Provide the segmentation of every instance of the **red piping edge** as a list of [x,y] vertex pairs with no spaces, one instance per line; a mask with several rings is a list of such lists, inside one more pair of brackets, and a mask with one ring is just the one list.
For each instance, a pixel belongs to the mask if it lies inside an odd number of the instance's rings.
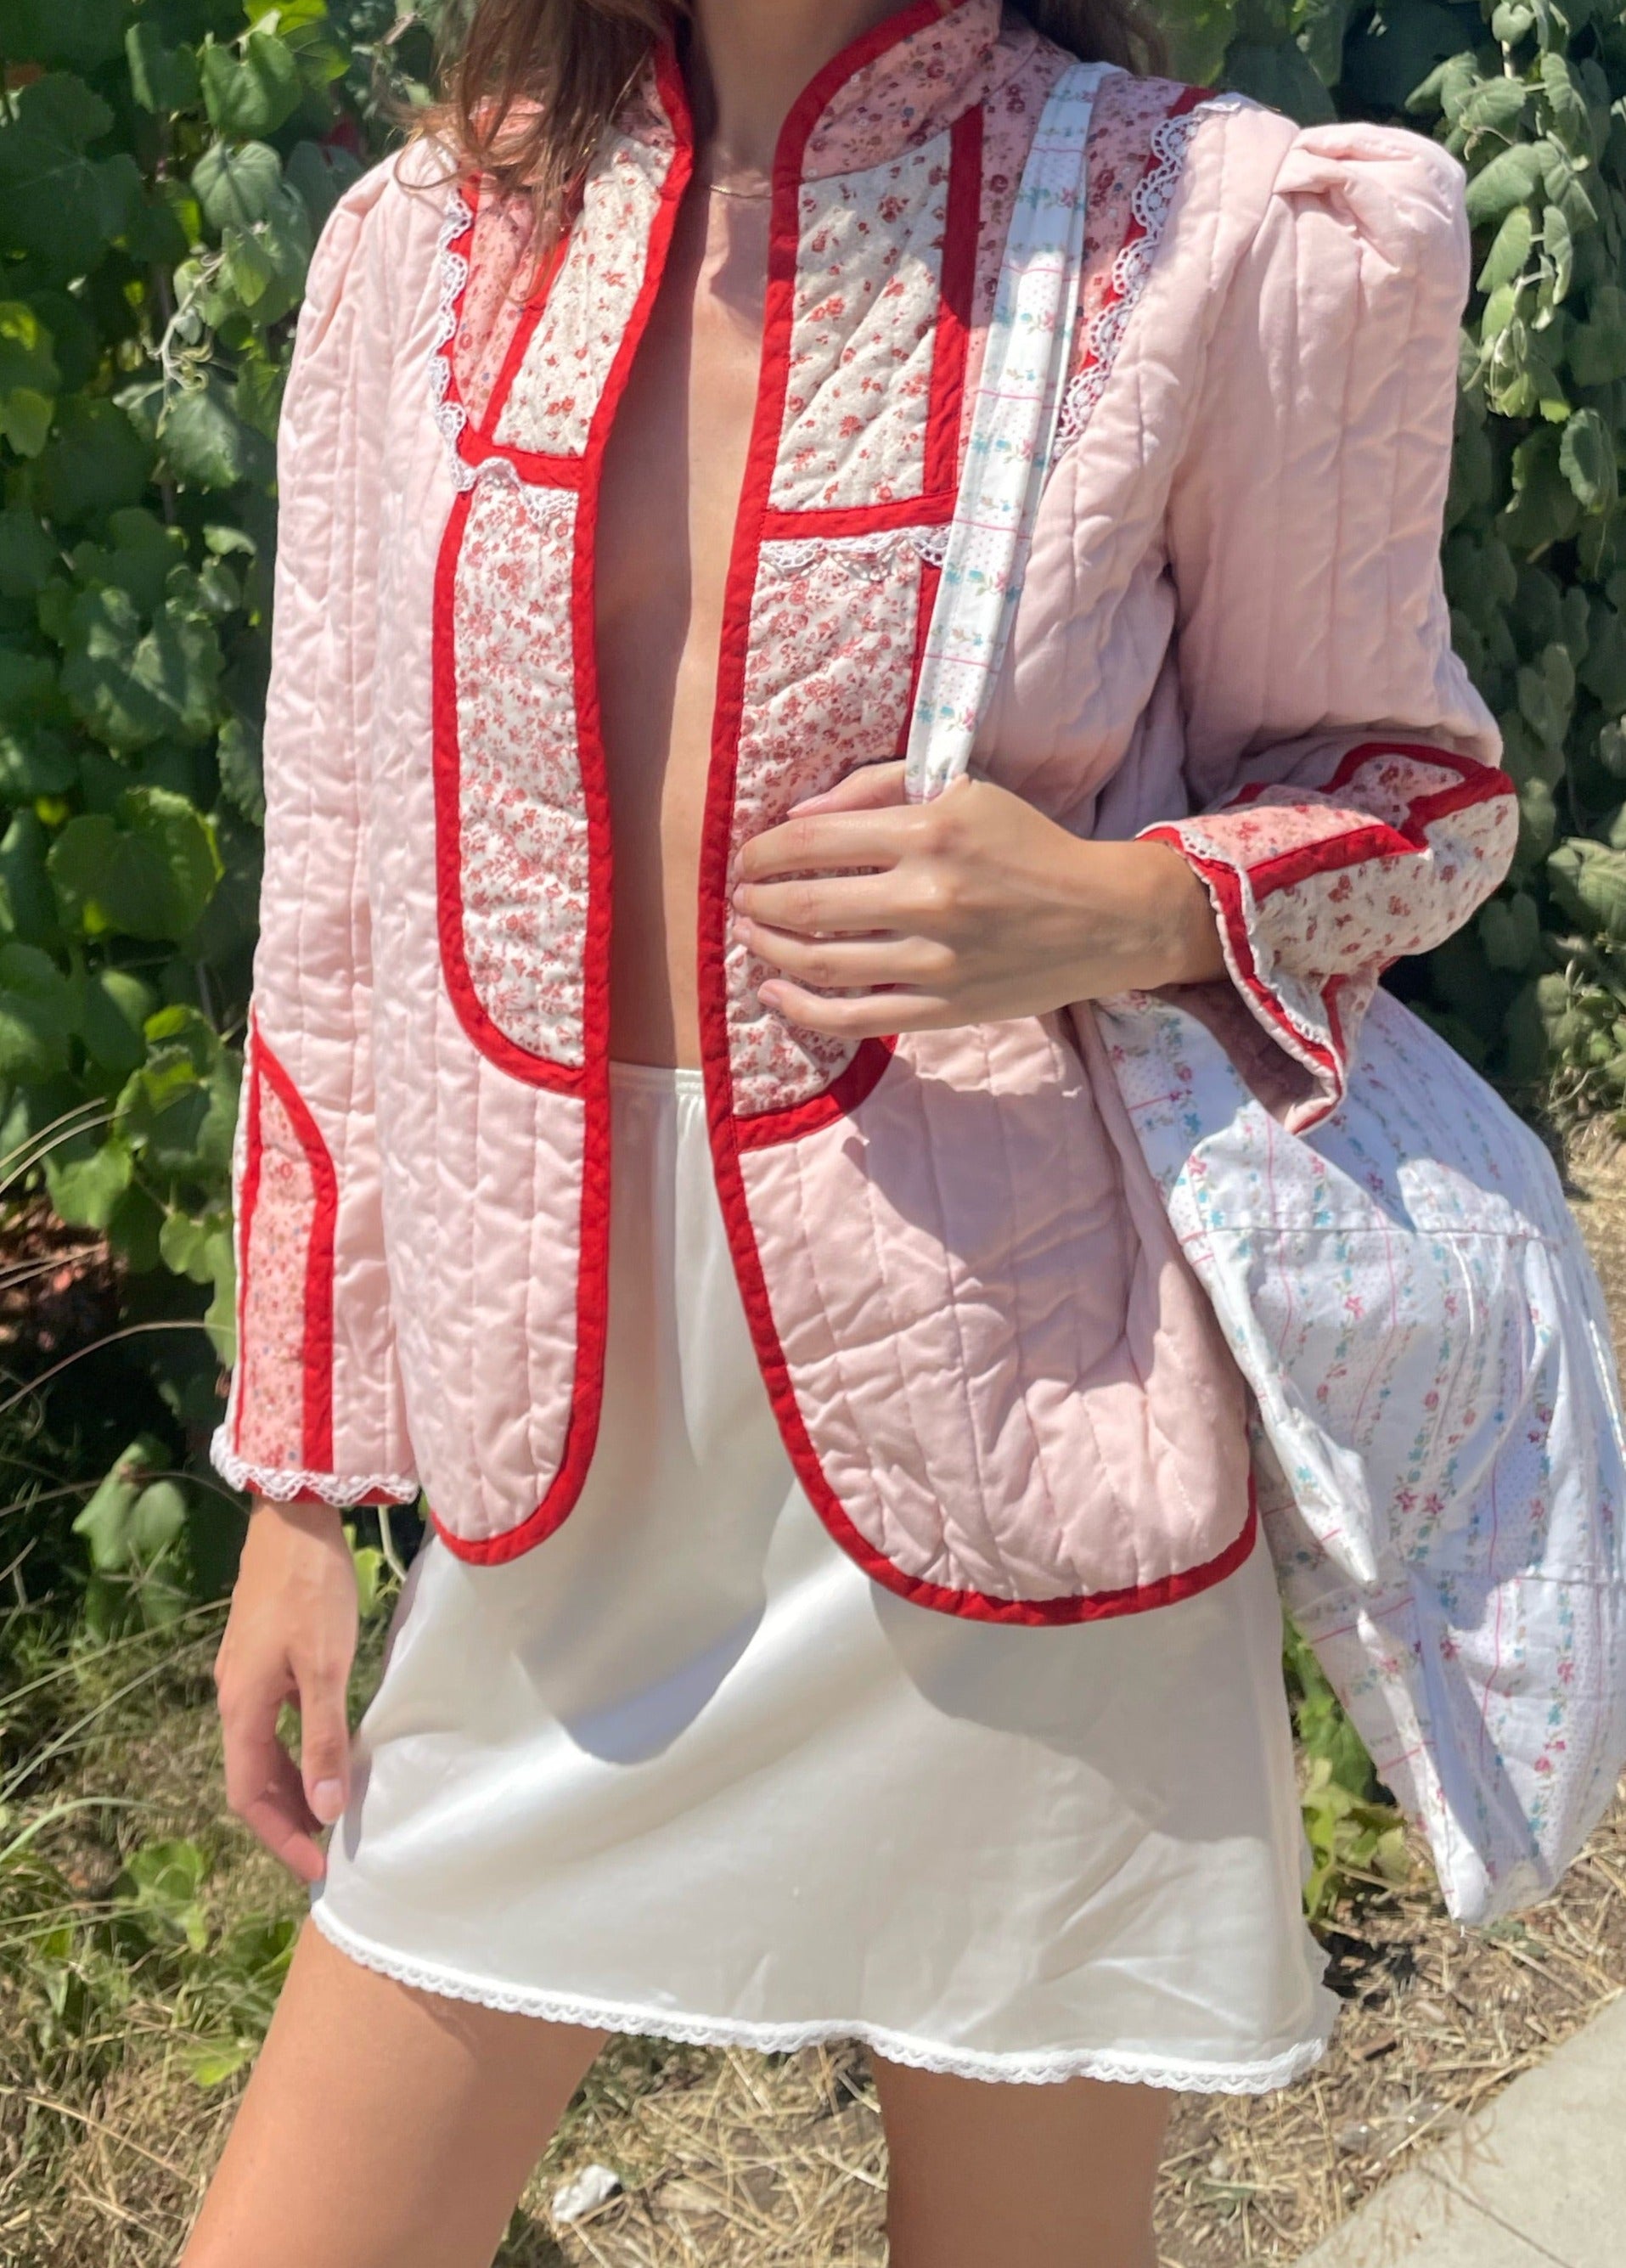
[[[280,1100],[305,1154],[313,1188],[313,1219],[306,1248],[302,1355],[301,1462],[307,1470],[327,1473],[333,1466],[334,1270],[338,1197],[336,1174],[331,1154],[310,1110],[288,1072],[263,1037],[256,1021],[253,1034],[253,1081],[250,1098],[251,1193],[246,1193],[244,1248],[246,1262],[259,1187],[262,1142],[260,1123],[259,1082],[263,1078]],[[246,1302],[246,1267],[243,1298]]]
[[588,819],[589,889],[584,955],[584,1063],[574,1090],[585,1105],[574,1384],[561,1462],[541,1502],[523,1521],[497,1535],[475,1540],[451,1533],[430,1507],[435,1528],[454,1556],[472,1564],[496,1565],[516,1558],[557,1530],[578,1499],[593,1454],[601,1408],[607,1318],[610,1206],[610,1110],[608,1088],[609,972],[613,875],[608,784],[598,688],[594,574],[598,511],[604,458],[615,414],[661,281],[679,207],[692,170],[692,136],[681,78],[669,48],[657,58],[658,86],[675,130],[675,146],[648,242],[644,278],[590,425],[583,461],[572,576],[571,610],[578,760]]
[[245,1057],[246,1109],[244,1167],[241,1189],[237,1197],[235,1226],[239,1247],[235,1307],[236,1345],[233,1369],[235,1400],[232,1440],[232,1451],[241,1456],[244,1403],[242,1372],[246,1341],[245,1322],[247,1309],[253,1224],[258,1200],[262,1160],[262,1140],[260,1122],[260,1093],[255,1056],[260,1042],[257,1020],[251,1008]]
[[[699,1003],[708,1120],[717,1190],[742,1298],[768,1394],[798,1476],[833,1538],[878,1585],[924,1608],[979,1621],[1041,1626],[1080,1623],[1167,1604],[1207,1588],[1242,1565],[1253,1545],[1258,1519],[1251,1483],[1247,1513],[1239,1535],[1204,1565],[1130,1590],[1051,1600],[1013,1600],[938,1585],[906,1573],[879,1554],[857,1530],[828,1481],[803,1419],[775,1322],[744,1183],[742,1152],[774,1138],[759,1130],[766,1122],[738,1119],[733,1106],[725,968],[728,871],[751,615],[787,389],[796,264],[800,175],[807,136],[836,88],[876,55],[937,18],[938,0],[916,0],[848,48],[808,85],[787,118],[776,157],[759,393],[726,586],[699,880],[698,963]],[[793,1108],[811,1113],[828,1098]],[[842,1078],[857,1071],[862,1049]],[[782,1125],[790,1114],[770,1114]]]

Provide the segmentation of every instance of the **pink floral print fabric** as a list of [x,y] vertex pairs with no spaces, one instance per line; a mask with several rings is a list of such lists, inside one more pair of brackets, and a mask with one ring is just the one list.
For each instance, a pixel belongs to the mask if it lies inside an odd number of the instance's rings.
[[567,490],[527,494],[515,484],[487,481],[475,490],[458,560],[455,603],[458,854],[462,940],[470,982],[484,1012],[502,1035],[536,1058],[574,1066],[583,1060],[583,954],[588,898],[588,828],[578,760],[571,593],[577,497]]

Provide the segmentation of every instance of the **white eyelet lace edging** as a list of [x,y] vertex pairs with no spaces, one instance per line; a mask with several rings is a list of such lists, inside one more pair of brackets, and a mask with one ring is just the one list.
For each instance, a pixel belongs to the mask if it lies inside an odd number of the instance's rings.
[[1142,225],[1144,234],[1119,248],[1111,266],[1112,293],[1090,319],[1084,330],[1085,364],[1069,383],[1057,425],[1052,459],[1080,438],[1110,375],[1125,326],[1147,280],[1165,228],[1188,144],[1203,117],[1214,112],[1247,107],[1245,97],[1224,93],[1159,123],[1149,138],[1152,160],[1130,197],[1131,214]]
[[573,494],[525,482],[509,459],[491,455],[472,464],[464,456],[460,444],[469,422],[467,408],[454,394],[452,350],[458,330],[457,305],[468,283],[471,264],[466,242],[475,226],[475,210],[460,185],[452,186],[438,238],[438,287],[437,318],[427,364],[431,417],[442,437],[453,487],[460,494],[473,489],[481,480],[500,480],[515,488],[535,526],[557,534],[561,519],[568,520],[576,505]]
[[437,316],[428,363],[431,414],[451,454],[453,480],[460,490],[473,485],[477,469],[463,462],[457,445],[468,420],[466,408],[453,397],[451,348],[457,333],[457,305],[467,284],[471,264],[464,241],[472,234],[476,213],[460,183],[452,185],[438,238],[437,254],[439,284]]
[[232,1487],[282,1503],[310,1493],[335,1506],[348,1506],[376,1492],[403,1503],[416,1500],[421,1486],[415,1476],[401,1474],[342,1475],[258,1466],[240,1457],[230,1447],[224,1424],[217,1428],[210,1445],[210,1463]]
[[327,1940],[357,1963],[416,1989],[512,2014],[610,2032],[648,2036],[691,2045],[742,2048],[765,2053],[786,2053],[828,2042],[856,2040],[890,2062],[974,2080],[1056,2084],[1082,2077],[1196,2093],[1264,2094],[1288,2085],[1311,2068],[1327,2051],[1330,2034],[1302,2040],[1277,2055],[1256,2063],[1207,2065],[1087,2050],[1004,2055],[960,2051],[860,2021],[833,2020],[778,2024],[691,2017],[674,2011],[548,1994],[532,1988],[508,1987],[386,1951],[339,1921],[320,1897],[312,1903],[313,1919]]
[[893,553],[900,547],[912,548],[923,563],[941,568],[946,552],[951,527],[944,523],[869,530],[843,535],[776,537],[763,542],[764,557],[790,572],[806,571],[831,556],[847,556],[861,577],[878,581],[891,578]]

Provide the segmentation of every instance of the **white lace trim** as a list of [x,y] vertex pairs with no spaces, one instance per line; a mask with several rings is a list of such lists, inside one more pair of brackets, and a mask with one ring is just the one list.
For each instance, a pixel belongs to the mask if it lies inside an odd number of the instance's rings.
[[428,362],[431,414],[450,453],[453,480],[460,490],[473,486],[478,469],[465,463],[457,446],[468,420],[465,406],[452,397],[452,366],[450,349],[457,333],[457,304],[467,284],[471,265],[466,252],[457,247],[473,231],[476,213],[460,184],[453,184],[438,234],[437,251],[439,282],[437,317]]
[[336,1506],[348,1506],[375,1492],[380,1492],[399,1502],[413,1502],[421,1491],[415,1476],[401,1474],[343,1475],[259,1466],[241,1458],[230,1447],[227,1426],[222,1423],[210,1439],[210,1459],[215,1469],[232,1487],[282,1503],[311,1493]]
[[1253,2063],[1211,2065],[1085,2049],[999,2054],[958,2051],[857,2021],[817,2020],[793,2024],[689,2016],[669,2009],[642,2007],[502,1984],[384,1950],[336,1918],[320,1896],[312,1901],[312,1918],[328,1940],[359,1964],[412,1987],[508,2013],[616,2033],[644,2035],[693,2045],[745,2048],[765,2053],[784,2053],[830,2041],[857,2040],[890,2062],[969,2079],[1026,2083],[1059,2083],[1082,2077],[1196,2093],[1262,2094],[1287,2086],[1308,2070],[1326,2053],[1330,2032],[1303,2040],[1272,2058]]
[[891,555],[901,544],[912,548],[924,563],[940,567],[946,554],[950,531],[948,523],[874,529],[843,535],[774,538],[763,541],[762,554],[793,573],[813,568],[832,555],[845,555],[865,579],[879,581],[891,578]]
[[454,396],[452,349],[458,329],[457,306],[470,275],[470,261],[461,244],[473,230],[476,213],[460,185],[453,185],[438,237],[439,284],[436,322],[428,362],[430,414],[444,442],[453,487],[462,494],[483,480],[501,480],[516,489],[531,519],[543,532],[557,535],[561,520],[568,523],[576,505],[573,493],[526,482],[508,458],[491,455],[472,464],[464,457],[460,444],[469,422],[466,406]]
[[1132,193],[1130,210],[1144,233],[1120,247],[1110,268],[1113,293],[1093,314],[1085,329],[1085,364],[1071,379],[1063,401],[1052,456],[1052,460],[1081,437],[1109,377],[1124,328],[1147,280],[1171,209],[1187,148],[1202,119],[1211,112],[1243,109],[1247,99],[1238,95],[1219,95],[1175,116],[1161,120],[1150,136],[1152,161]]

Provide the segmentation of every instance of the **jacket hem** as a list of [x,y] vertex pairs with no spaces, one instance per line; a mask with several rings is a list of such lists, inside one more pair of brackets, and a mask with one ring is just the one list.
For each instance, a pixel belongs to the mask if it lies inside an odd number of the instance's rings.
[[1155,2057],[1129,2051],[1078,2048],[994,2053],[960,2049],[852,2019],[813,2019],[789,2023],[754,2021],[551,1992],[471,1975],[445,1964],[423,1962],[386,1949],[340,1921],[320,1897],[310,1906],[313,1923],[335,1948],[357,1963],[416,1990],[535,2019],[620,2034],[651,2036],[688,2044],[784,2054],[826,2043],[856,2040],[888,2062],[975,2080],[1056,2085],[1083,2077],[1181,2092],[1262,2095],[1288,2086],[1311,2069],[1327,2051],[1332,2029],[1312,2035],[1270,2057],[1226,2063]]

